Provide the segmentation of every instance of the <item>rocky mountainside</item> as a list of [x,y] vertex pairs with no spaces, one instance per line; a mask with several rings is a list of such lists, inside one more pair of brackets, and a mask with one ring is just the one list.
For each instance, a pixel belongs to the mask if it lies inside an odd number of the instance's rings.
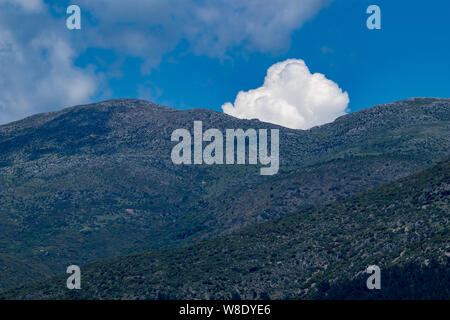
[[[0,294],[0,298],[9,299],[237,299],[289,299],[327,297],[344,298],[361,296],[365,298],[426,298],[449,299],[448,281],[450,277],[448,265],[450,254],[450,159],[420,173],[347,199],[330,204],[302,210],[289,216],[246,228],[236,233],[202,242],[183,248],[134,254],[88,265],[82,268],[82,290],[67,290],[64,276],[26,285]],[[382,290],[369,291],[365,286],[367,276],[364,272],[367,267],[375,264],[381,268]]]
[[[424,169],[450,156],[450,99],[412,99],[374,107],[344,116],[332,123],[305,131],[287,129],[254,120],[240,120],[215,111],[197,109],[184,111],[162,107],[142,100],[116,100],[69,108],[58,112],[38,115],[0,127],[0,260],[1,276],[0,289],[29,281],[26,270],[33,270],[33,280],[64,271],[68,264],[79,264],[145,250],[178,247],[240,229],[245,226],[278,218],[308,206],[333,202]],[[170,153],[174,144],[170,139],[172,131],[181,127],[192,131],[194,120],[202,120],[204,129],[267,128],[280,128],[280,172],[273,176],[260,176],[258,167],[245,165],[225,166],[176,166],[171,162]]]

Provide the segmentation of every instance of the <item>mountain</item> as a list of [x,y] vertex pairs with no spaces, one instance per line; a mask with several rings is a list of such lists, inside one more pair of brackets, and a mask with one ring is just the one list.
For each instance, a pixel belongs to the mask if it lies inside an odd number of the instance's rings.
[[[334,203],[303,210],[291,215],[265,223],[248,227],[232,234],[198,243],[188,247],[130,255],[88,265],[82,268],[82,290],[67,290],[64,276],[26,285],[3,293],[0,297],[4,299],[235,299],[289,299],[327,297],[346,298],[342,293],[362,292],[364,298],[427,298],[449,299],[448,282],[450,271],[448,267],[450,252],[450,159],[422,172],[395,182]],[[365,268],[374,264],[381,268],[382,290],[369,292],[364,286],[368,275],[364,275]],[[424,289],[423,294],[415,289]]]
[[383,269],[382,278],[383,283],[382,290],[367,290],[366,280],[368,276],[366,273],[362,273],[350,280],[349,279],[338,281],[330,285],[330,282],[326,280],[318,284],[316,292],[310,296],[311,299],[318,300],[448,300],[450,297],[450,257],[447,257],[447,261],[442,263],[432,260],[422,264],[411,262],[401,265],[396,265]]
[[[246,226],[275,219],[314,205],[330,203],[420,171],[450,156],[450,99],[417,98],[378,106],[341,117],[332,123],[304,131],[287,129],[255,120],[240,120],[215,111],[196,109],[183,111],[160,106],[141,100],[115,100],[68,108],[58,112],[37,115],[0,127],[0,252],[2,273],[0,289],[29,281],[25,270],[33,270],[33,280],[63,272],[69,264],[82,264],[135,252],[179,247],[239,230]],[[171,134],[175,129],[185,128],[191,131],[195,120],[203,121],[204,129],[275,128],[280,129],[280,172],[273,176],[260,176],[258,166],[239,165],[231,166],[178,166],[173,164],[170,157],[172,147]]]

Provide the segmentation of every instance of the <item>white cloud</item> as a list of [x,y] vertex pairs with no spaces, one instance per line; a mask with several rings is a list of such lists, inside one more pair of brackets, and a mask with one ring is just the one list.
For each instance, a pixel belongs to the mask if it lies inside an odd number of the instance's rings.
[[70,32],[65,29],[65,10],[70,1],[42,0],[0,0],[0,123],[15,120],[39,112],[48,111],[75,104],[89,102],[93,96],[105,96],[109,89],[99,91],[101,76],[93,69],[76,67],[75,60],[88,48],[101,48],[113,51],[119,62],[131,57],[141,58],[143,73],[159,65],[164,55],[173,50],[181,43],[186,43],[188,52],[220,58],[232,55],[234,49],[250,51],[275,52],[289,47],[291,33],[300,27],[332,0],[206,0],[79,0],[75,3],[82,9],[82,31]]
[[[0,124],[16,120],[38,112],[55,110],[65,106],[69,106],[90,101],[99,86],[100,78],[88,69],[80,69],[73,64],[76,57],[76,52],[62,35],[56,32],[57,28],[53,29],[44,28],[40,31],[37,16],[29,16],[28,19],[20,20],[22,12],[17,15],[9,11],[1,11],[0,16]],[[20,28],[11,24],[2,23],[8,19],[19,19],[21,24]]]
[[194,46],[195,50],[200,53],[205,53],[211,56],[222,56],[229,50],[237,46],[243,46],[247,49],[268,52],[277,52],[286,48],[290,43],[290,37],[293,31],[300,28],[308,19],[314,17],[316,13],[330,1],[326,0],[249,0],[245,1],[239,0],[220,0],[218,1],[207,1],[204,6],[194,6],[192,11],[196,22],[186,26],[186,36]]
[[287,48],[290,43],[290,37],[293,31],[300,28],[307,20],[315,16],[317,12],[332,0],[212,0],[208,1],[190,0],[87,0],[78,0],[79,5],[96,19],[95,25],[90,26],[89,41],[90,45],[99,47],[120,49],[124,53],[144,59],[147,69],[157,65],[164,54],[175,48],[180,41],[186,40],[192,52],[213,57],[224,58],[234,49],[238,47],[251,51],[276,52]]
[[14,6],[17,8],[23,9],[28,12],[37,12],[41,11],[44,7],[44,4],[42,0],[0,0],[0,5],[5,4],[9,5]]
[[345,114],[349,101],[348,92],[343,92],[336,83],[326,78],[323,74],[317,73],[312,74],[303,60],[295,59],[290,59],[283,62],[278,63],[270,67],[262,87],[246,92],[241,91],[237,96],[234,105],[228,102],[222,106],[224,112],[232,116],[243,119],[251,119],[255,118],[264,121],[295,129],[306,129],[333,121],[338,117]]

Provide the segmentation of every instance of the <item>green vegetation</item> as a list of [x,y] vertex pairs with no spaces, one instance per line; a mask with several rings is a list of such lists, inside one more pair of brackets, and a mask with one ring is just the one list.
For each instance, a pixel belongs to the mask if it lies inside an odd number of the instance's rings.
[[351,280],[336,282],[331,287],[328,281],[324,281],[317,286],[318,290],[309,298],[317,300],[389,300],[448,300],[450,297],[450,259],[448,256],[446,264],[439,263],[434,260],[428,261],[426,265],[411,263],[401,266],[394,266],[382,271],[383,279],[382,290],[367,290],[366,283],[367,275],[362,274]]
[[[361,283],[366,266],[376,264],[382,269],[382,289],[376,297],[364,291],[360,298],[429,298],[449,299],[448,290],[439,290],[433,294],[428,287],[423,297],[416,291],[449,278],[447,262],[450,251],[450,159],[421,173],[334,203],[307,209],[280,219],[249,227],[235,233],[182,248],[129,255],[87,265],[82,268],[82,290],[74,292],[66,289],[64,276],[26,285],[4,292],[0,297],[6,299],[227,299],[235,298],[252,299],[352,298],[362,292]],[[412,290],[399,289],[403,284],[408,285]],[[431,282],[424,285],[428,278]]]
[[[116,100],[65,109],[59,112],[38,115],[0,127],[0,252],[3,267],[0,290],[29,281],[25,272],[16,272],[16,266],[20,264],[22,270],[34,270],[30,276],[36,280],[63,272],[69,264],[83,264],[136,252],[174,248],[230,233],[247,226],[279,218],[311,206],[330,203],[420,171],[450,156],[450,99],[413,99],[375,107],[344,116],[332,123],[305,131],[280,128],[280,174],[270,177],[261,177],[256,166],[174,166],[169,158],[171,149],[170,134],[177,128],[191,129],[194,120],[202,120],[205,128],[217,128],[223,131],[227,128],[272,128],[277,127],[254,120],[239,120],[215,111],[201,110],[180,111],[137,100]],[[330,223],[341,223],[329,218]]]

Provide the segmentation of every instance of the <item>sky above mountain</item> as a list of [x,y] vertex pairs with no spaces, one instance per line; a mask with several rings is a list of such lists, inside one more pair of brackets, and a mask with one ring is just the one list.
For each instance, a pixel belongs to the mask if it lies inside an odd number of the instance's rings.
[[[418,96],[450,97],[450,5],[449,1],[335,0],[213,0],[209,1],[197,0],[80,0],[76,2],[47,0],[0,0],[0,124],[16,120],[35,113],[56,110],[67,106],[114,98],[140,98],[181,109],[206,108],[225,112],[241,118],[254,118],[302,129],[331,121],[337,116],[377,104]],[[75,4],[81,8],[81,30],[67,30],[67,6]],[[369,30],[366,25],[368,5],[377,4],[381,10],[381,30]]]

